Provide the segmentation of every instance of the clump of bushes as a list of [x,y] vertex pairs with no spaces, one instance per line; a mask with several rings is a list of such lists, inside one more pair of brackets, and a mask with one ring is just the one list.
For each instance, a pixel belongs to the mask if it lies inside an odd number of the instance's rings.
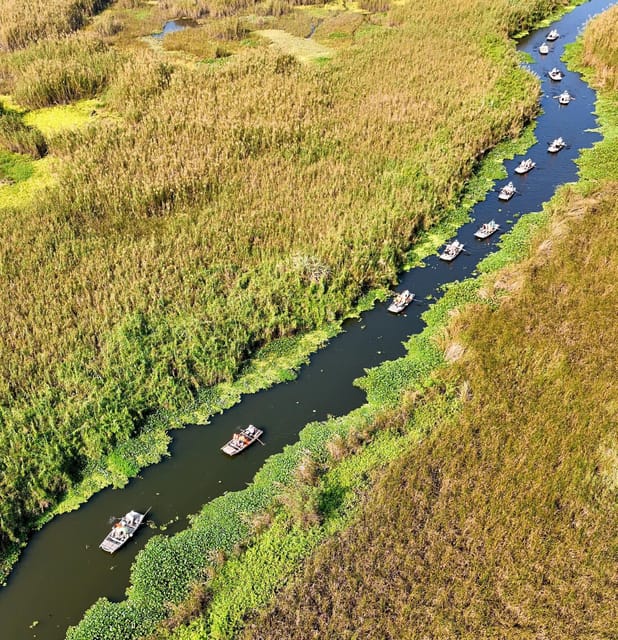
[[386,12],[391,8],[391,4],[390,0],[359,0],[359,7],[364,10],[374,13]]

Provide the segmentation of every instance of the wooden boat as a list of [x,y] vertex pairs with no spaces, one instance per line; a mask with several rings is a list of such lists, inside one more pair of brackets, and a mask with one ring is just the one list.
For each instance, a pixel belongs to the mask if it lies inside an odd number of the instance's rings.
[[551,71],[548,72],[548,75],[551,80],[556,81],[561,81],[564,77],[564,75],[558,68],[554,67]]
[[464,244],[460,243],[457,239],[451,243],[447,244],[443,252],[439,256],[440,259],[449,262],[455,259],[461,252],[464,248]]
[[528,172],[533,169],[537,165],[530,159],[526,159],[519,164],[514,170],[516,174],[524,174]]
[[144,514],[131,510],[117,522],[113,526],[111,531],[102,542],[99,547],[110,554],[113,553],[121,547],[131,538],[142,523],[150,509]]
[[568,91],[565,91],[558,96],[558,100],[561,105],[568,105],[573,98],[569,93]]
[[494,233],[499,229],[499,225],[495,221],[494,219],[489,222],[484,224],[475,232],[474,236],[480,239],[486,239]]
[[388,308],[389,312],[397,314],[404,310],[414,299],[414,294],[409,291],[410,290],[406,290],[396,295],[392,302]]
[[225,453],[231,456],[236,455],[258,440],[264,431],[250,424],[247,428],[241,429],[239,433],[235,433],[230,441],[220,449]]
[[541,55],[545,55],[549,53],[549,47],[545,42],[541,44],[539,48],[539,52]]
[[551,142],[548,147],[548,152],[553,153],[557,153],[565,147],[566,147],[566,143],[561,136]]
[[510,200],[514,195],[516,193],[516,189],[512,182],[510,182],[502,188],[499,193],[497,197],[501,200],[506,201]]
[[559,37],[559,32],[554,29],[550,31],[546,37],[546,40],[550,42],[556,41],[560,36]]

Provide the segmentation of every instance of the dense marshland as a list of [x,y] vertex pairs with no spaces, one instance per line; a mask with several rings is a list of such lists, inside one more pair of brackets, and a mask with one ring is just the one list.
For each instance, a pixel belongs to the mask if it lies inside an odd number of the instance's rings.
[[[616,265],[610,256],[617,239],[616,126],[616,45],[607,39],[615,31],[618,13],[615,8],[589,24],[582,41],[569,55],[594,66],[588,78],[605,91],[599,102],[605,140],[582,156],[582,183],[563,189],[543,215],[544,224],[524,265],[510,266],[483,282],[479,302],[456,316],[441,345],[460,354],[435,380],[434,391],[456,403],[460,415],[447,417],[429,436],[381,474],[375,490],[368,494],[356,523],[321,546],[287,587],[279,592],[269,611],[255,615],[242,638],[366,637],[523,638],[533,637],[612,638],[618,621],[615,583],[616,405],[618,362],[615,352]],[[206,627],[203,621],[173,637],[198,638]],[[409,425],[415,427],[414,409],[401,403]],[[399,416],[391,421],[394,429],[407,420]],[[487,304],[498,292],[501,303]]]
[[[327,63],[303,64],[250,38],[237,42],[223,63],[175,57],[124,37],[155,18],[174,14],[172,4],[114,3],[85,30],[79,28],[106,3],[55,3],[30,13],[46,27],[31,27],[5,2],[3,25],[12,26],[0,60],[2,91],[14,97],[3,104],[3,126],[31,157],[48,153],[36,175],[42,188],[28,189],[28,178],[18,185],[27,198],[0,200],[0,311],[5,329],[0,338],[1,463],[0,545],[5,548],[24,539],[28,526],[79,478],[87,460],[99,459],[139,432],[141,421],[154,409],[176,410],[191,402],[197,389],[232,378],[256,348],[274,338],[317,327],[344,314],[368,287],[391,283],[418,231],[431,225],[460,191],[478,159],[499,140],[517,134],[535,112],[537,85],[533,77],[517,68],[517,56],[505,37],[550,10],[556,2],[532,2],[515,9],[509,3],[458,1],[445,12],[423,2],[352,20],[343,17],[323,34],[325,43],[342,53]],[[84,126],[40,136],[25,119],[36,120],[36,109],[94,96],[101,101]],[[209,21],[234,17],[211,7],[204,24],[219,38],[242,35],[246,26],[208,27]],[[102,20],[113,21],[116,10],[119,28],[96,29]],[[435,56],[435,41],[451,53],[447,60]],[[256,5],[251,12],[273,18]],[[233,15],[244,15],[240,4]]]
[[[375,408],[396,389],[411,387],[393,409],[372,411],[368,407],[323,425],[310,425],[298,446],[271,460],[245,495],[231,494],[208,506],[174,547],[160,540],[139,557],[130,599],[123,607],[101,602],[71,638],[86,638],[96,630],[148,619],[161,603],[174,601],[179,575],[192,572],[189,566],[216,535],[214,522],[224,523],[221,552],[209,558],[206,579],[196,581],[187,599],[168,607],[168,617],[154,637],[183,639],[236,636],[252,610],[260,610],[270,598],[271,608],[248,621],[246,638],[365,637],[612,637],[617,622],[615,586],[616,386],[615,267],[610,248],[616,243],[616,93],[608,90],[598,102],[605,140],[581,157],[582,182],[564,188],[544,212],[523,218],[503,244],[503,249],[480,265],[482,280],[457,283],[427,315],[428,329],[410,343],[410,356],[397,363],[403,379],[389,362],[370,374],[365,384]],[[257,505],[267,491],[264,483],[271,474],[282,480],[279,507],[266,509],[249,522],[229,514],[232,507]],[[591,24],[582,45],[572,48],[568,56],[589,59],[600,34],[612,32],[618,12],[614,10]],[[605,63],[614,53],[609,46],[589,77],[601,86],[611,87],[616,68]],[[439,363],[442,355],[451,364],[423,382],[422,364]],[[249,544],[234,537],[242,527]],[[152,580],[154,573],[163,571],[165,580]],[[398,457],[385,472],[379,467]]]

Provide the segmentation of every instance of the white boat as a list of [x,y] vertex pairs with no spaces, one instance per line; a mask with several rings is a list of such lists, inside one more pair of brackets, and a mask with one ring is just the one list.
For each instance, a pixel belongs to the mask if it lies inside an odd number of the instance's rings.
[[150,509],[144,514],[131,510],[117,522],[113,526],[111,531],[99,546],[103,550],[111,554],[121,547],[132,537],[143,521]]
[[545,55],[549,53],[549,46],[545,42],[541,44],[539,48],[539,53],[543,55]]
[[236,455],[258,440],[264,431],[250,424],[247,428],[241,429],[239,433],[235,433],[230,441],[220,449],[225,453],[231,456]]
[[548,74],[551,80],[556,81],[561,81],[564,77],[564,75],[558,68],[554,67]]
[[397,314],[404,310],[414,299],[414,294],[409,291],[410,290],[406,290],[396,295],[388,308],[389,312]]
[[569,93],[568,91],[565,91],[558,96],[558,100],[561,105],[568,105],[573,98]]
[[516,174],[524,174],[528,172],[533,169],[537,165],[530,159],[526,159],[519,164],[514,170]]
[[546,37],[546,41],[552,42],[556,40],[560,37],[558,31],[554,29],[550,31]]
[[557,153],[565,147],[566,147],[566,143],[561,136],[551,142],[548,147],[548,152],[553,153]]
[[455,259],[461,252],[464,248],[464,244],[460,243],[457,239],[451,243],[447,244],[443,252],[439,256],[440,259],[446,261],[451,261]]
[[510,182],[502,188],[498,195],[499,200],[507,201],[511,199],[516,193],[516,189],[512,182]]
[[486,239],[494,233],[499,229],[499,225],[495,221],[494,219],[489,222],[484,224],[475,232],[474,236],[480,239]]

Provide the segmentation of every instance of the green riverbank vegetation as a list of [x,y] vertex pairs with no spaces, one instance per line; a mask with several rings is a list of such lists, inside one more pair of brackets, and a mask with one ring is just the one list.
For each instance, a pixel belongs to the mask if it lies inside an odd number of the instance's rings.
[[[94,26],[71,36],[106,3],[26,3],[33,26],[8,1],[1,4],[4,39],[0,56],[1,86],[21,108],[3,101],[3,114],[28,112],[22,117],[11,115],[29,146],[35,168],[19,185],[0,185],[0,315],[4,327],[0,339],[0,551],[23,542],[31,525],[82,477],[87,461],[100,460],[138,435],[146,417],[156,410],[175,412],[193,403],[198,390],[232,379],[255,350],[276,338],[310,330],[342,317],[367,289],[392,282],[420,231],[434,224],[458,195],[480,158],[501,139],[517,135],[536,110],[537,82],[517,65],[517,55],[506,37],[563,2],[529,1],[516,9],[508,1],[457,0],[446,11],[425,0],[397,7],[374,21],[346,31],[346,38],[324,38],[346,52],[326,63],[302,64],[293,56],[251,42],[218,64],[175,63],[162,48],[120,46],[126,41]],[[26,122],[38,109],[94,95],[102,104],[81,127],[43,135],[47,157],[34,161],[37,135]],[[122,2],[110,6],[137,22],[152,18],[148,3]],[[33,179],[43,181],[24,202],[3,195]],[[436,41],[452,54],[446,59],[435,55]],[[124,466],[112,457],[114,470]]]

